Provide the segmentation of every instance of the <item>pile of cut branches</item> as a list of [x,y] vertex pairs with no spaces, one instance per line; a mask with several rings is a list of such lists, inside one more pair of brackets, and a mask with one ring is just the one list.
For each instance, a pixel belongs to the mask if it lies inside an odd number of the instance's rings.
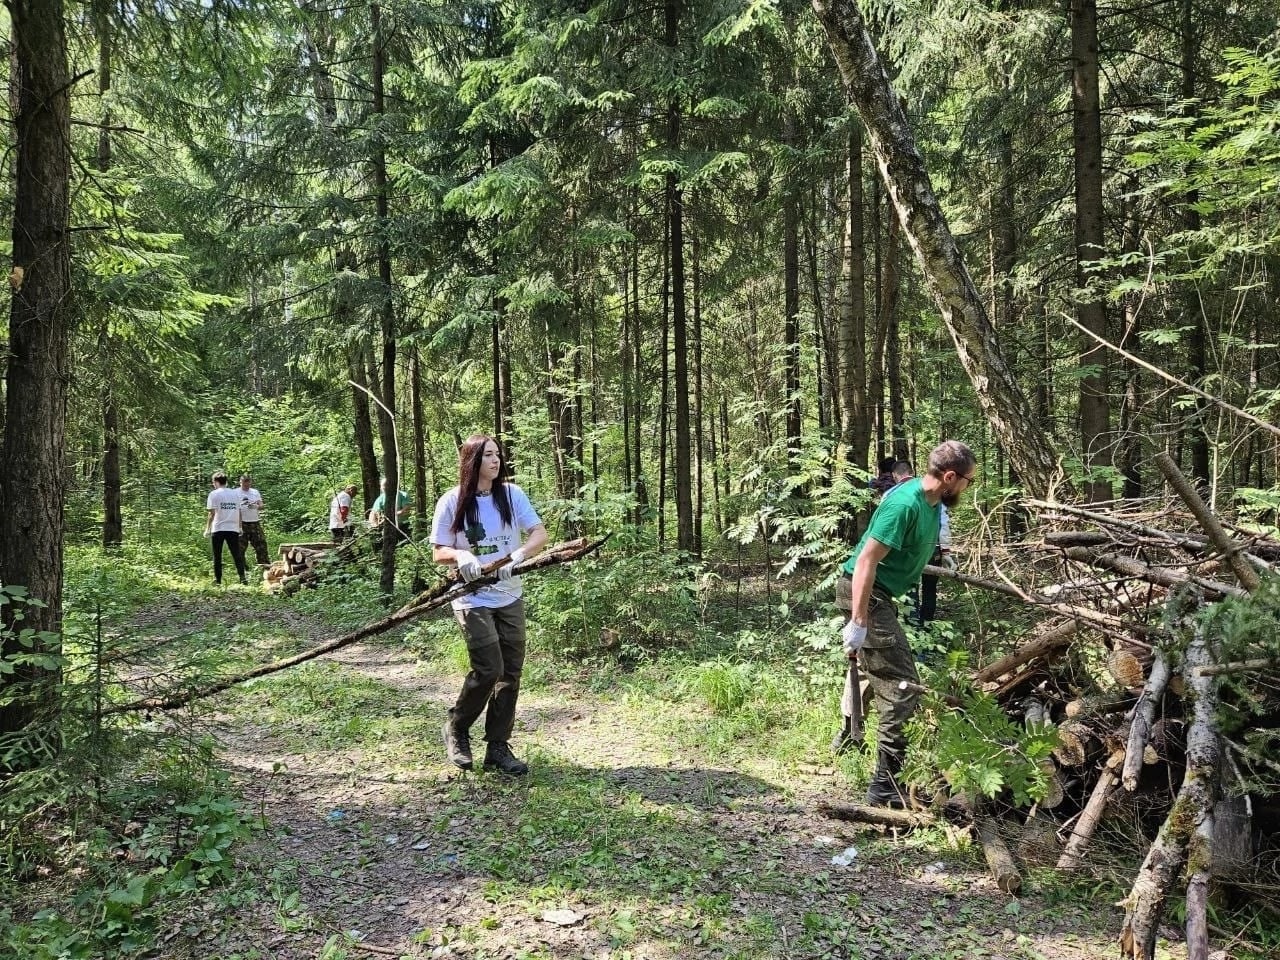
[[[1280,582],[1273,567],[1280,559],[1280,540],[1220,521],[1167,457],[1156,458],[1177,498],[1082,505],[1028,500],[1036,535],[975,558],[964,575],[930,567],[930,573],[1018,598],[1048,614],[1007,652],[973,672],[974,687],[995,698],[1011,717],[1057,734],[1047,793],[1025,822],[1042,850],[1044,824],[1054,824],[1058,868],[1085,869],[1099,825],[1111,820],[1144,830],[1148,848],[1126,900],[1120,951],[1125,958],[1151,958],[1166,899],[1186,891],[1188,957],[1208,957],[1208,898],[1211,887],[1238,889],[1280,903],[1280,764],[1272,758],[1280,736]],[[987,818],[968,798],[960,798],[980,827],[980,837],[1003,889],[1017,889]],[[859,818],[858,808],[844,808],[834,813]]]

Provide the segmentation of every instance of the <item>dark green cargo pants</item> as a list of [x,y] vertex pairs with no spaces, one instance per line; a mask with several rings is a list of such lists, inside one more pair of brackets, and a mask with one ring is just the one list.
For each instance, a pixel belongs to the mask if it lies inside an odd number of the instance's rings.
[[464,681],[462,690],[450,715],[456,729],[467,732],[480,714],[485,711],[485,739],[491,743],[509,741],[513,727],[526,646],[525,618],[522,598],[499,609],[480,607],[454,612],[466,638],[471,667]]
[[[918,705],[919,693],[898,688],[903,679],[914,685],[920,683],[915,660],[904,631],[899,621],[896,603],[878,588],[870,598],[867,639],[859,655],[859,661],[869,681],[879,719],[877,738],[878,750],[900,760],[905,755],[906,743],[905,727]],[[835,591],[836,604],[848,617],[851,612],[851,578],[842,575],[837,581]]]

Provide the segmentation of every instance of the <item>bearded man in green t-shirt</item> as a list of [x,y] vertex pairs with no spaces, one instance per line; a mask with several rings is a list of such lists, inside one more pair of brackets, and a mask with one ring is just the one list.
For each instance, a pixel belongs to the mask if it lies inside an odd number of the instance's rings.
[[[873,514],[869,528],[843,567],[836,585],[836,604],[851,615],[843,633],[845,655],[860,658],[869,682],[879,716],[876,771],[869,788],[866,803],[873,806],[903,806],[897,778],[902,767],[906,746],[905,726],[918,705],[918,676],[913,655],[898,617],[896,599],[914,587],[939,542],[939,503],[953,509],[964,491],[975,481],[976,460],[969,446],[955,440],[942,442],[930,454],[925,476],[904,482],[888,491]],[[907,690],[899,685],[907,680]]]

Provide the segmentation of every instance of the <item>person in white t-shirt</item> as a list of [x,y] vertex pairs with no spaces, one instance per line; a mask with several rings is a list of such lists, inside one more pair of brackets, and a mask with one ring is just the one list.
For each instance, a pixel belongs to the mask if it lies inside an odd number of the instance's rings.
[[331,500],[329,519],[329,528],[334,544],[340,544],[354,533],[351,516],[353,499],[358,487],[354,484],[349,484],[337,493]]
[[463,771],[473,768],[469,728],[485,712],[486,753],[483,768],[515,776],[526,775],[529,766],[514,756],[509,746],[525,653],[525,619],[520,578],[513,574],[516,564],[537,554],[547,542],[547,531],[523,490],[503,478],[504,465],[500,449],[495,439],[479,433],[466,439],[459,452],[459,484],[440,497],[435,509],[430,540],[436,563],[456,566],[462,579],[469,583],[485,575],[495,580],[453,601],[453,609],[467,642],[470,667],[459,695],[444,724],[443,734],[448,760]]
[[215,584],[222,584],[222,550],[225,543],[230,549],[241,584],[247,583],[243,553],[240,548],[241,523],[240,516],[241,495],[239,490],[227,489],[227,475],[219,469],[211,478],[213,488],[206,501],[207,517],[204,533],[211,538]]
[[247,557],[248,547],[252,544],[258,565],[270,565],[269,553],[261,521],[261,513],[264,507],[261,492],[253,487],[250,475],[242,474],[239,478],[241,533],[240,547],[242,554]]

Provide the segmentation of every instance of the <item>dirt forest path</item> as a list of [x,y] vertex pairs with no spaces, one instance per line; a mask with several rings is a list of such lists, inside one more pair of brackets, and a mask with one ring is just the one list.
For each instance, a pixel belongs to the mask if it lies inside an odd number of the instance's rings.
[[[313,665],[304,689],[321,714],[348,689],[375,691],[375,699],[348,705],[346,726],[310,728],[306,709],[285,720],[277,705],[296,691],[301,678],[283,679],[293,692],[260,683],[218,707],[220,757],[253,815],[264,812],[266,826],[239,850],[248,895],[209,898],[184,927],[185,956],[293,960],[376,956],[630,960],[673,958],[989,958],[1075,960],[1113,955],[1117,911],[999,893],[974,854],[940,855],[909,838],[860,831],[816,814],[818,799],[851,799],[843,778],[824,768],[776,769],[706,755],[620,695],[594,696],[577,686],[542,684],[522,693],[514,745],[533,765],[532,776],[518,780],[482,773],[463,774],[446,764],[439,736],[441,719],[461,677],[430,668],[393,641],[352,646]],[[831,858],[852,846],[858,853],[846,867]],[[290,628],[317,635],[296,620]]]

